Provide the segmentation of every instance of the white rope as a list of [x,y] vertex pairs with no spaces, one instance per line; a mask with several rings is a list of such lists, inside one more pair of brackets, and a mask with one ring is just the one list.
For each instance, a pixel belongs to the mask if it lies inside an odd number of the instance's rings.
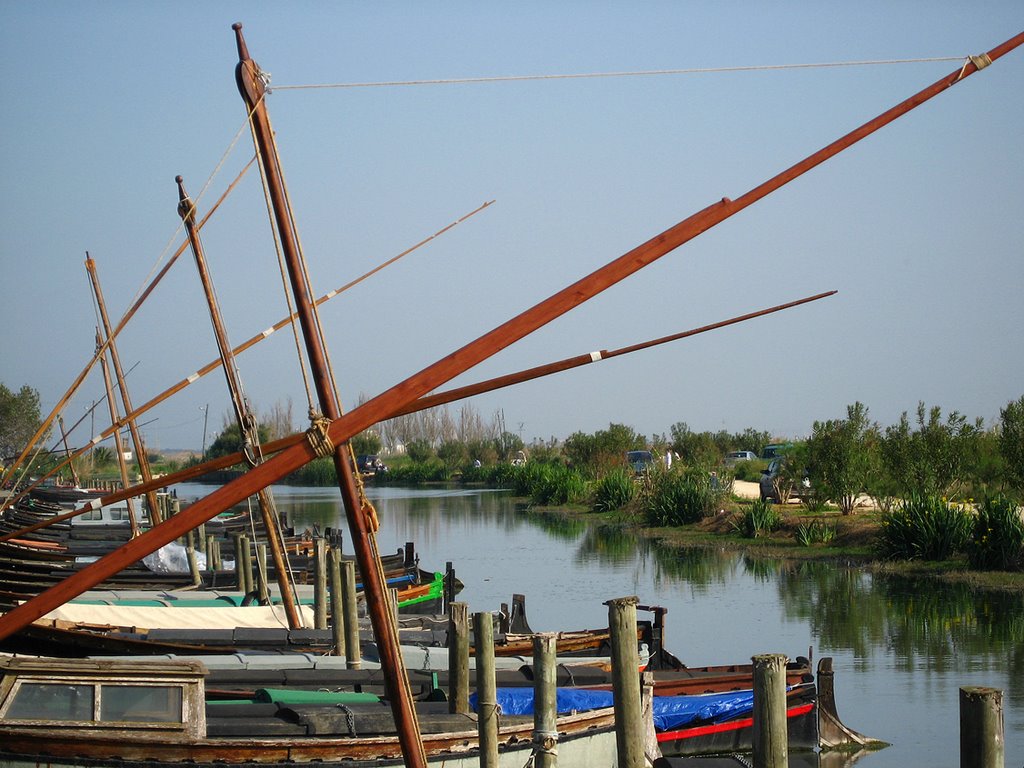
[[736,66],[728,67],[694,68],[562,74],[501,76],[418,80],[316,84],[279,85],[267,88],[268,91],[311,89],[385,87],[526,81],[650,76],[779,70],[904,64],[952,61],[963,61],[963,56],[904,59],[870,60],[793,64]]

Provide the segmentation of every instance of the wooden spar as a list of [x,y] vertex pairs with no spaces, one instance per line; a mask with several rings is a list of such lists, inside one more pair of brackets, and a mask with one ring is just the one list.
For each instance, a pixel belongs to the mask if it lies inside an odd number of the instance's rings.
[[58,424],[66,455],[69,459],[68,464],[72,475],[73,481],[76,487],[81,487],[81,482],[74,465],[70,460],[71,452],[68,442],[63,419],[62,416],[58,416]]
[[[226,484],[168,520],[86,567],[81,571],[0,617],[0,641],[50,611],[98,584],[126,567],[248,497],[257,489],[277,481],[314,459],[317,455],[307,440],[289,447],[243,476]],[[332,422],[328,435],[336,444],[387,418],[410,402],[471,367],[482,346],[495,352],[496,333],[501,332],[502,337],[513,336],[506,324],[405,380]],[[665,254],[674,249],[685,234],[691,233],[684,241],[715,225],[735,212],[735,203],[721,202],[695,214],[643,246],[645,261],[639,264],[639,255],[632,251],[607,265],[590,277],[567,288],[517,318],[524,336],[549,320],[553,303],[559,307],[588,300],[609,284],[609,277],[623,272],[622,260],[627,258],[635,271],[656,258],[652,244],[660,244]],[[975,72],[979,68],[972,60],[951,75],[944,78],[866,124],[871,130],[860,128],[781,174],[788,181],[799,176],[793,169],[800,167],[803,173],[828,158],[821,153],[835,154]],[[1024,43],[1023,32],[985,54],[992,61]],[[762,197],[772,192],[767,182],[756,188]],[[453,362],[466,364],[460,371]],[[686,232],[676,231],[685,224]]]
[[[427,768],[426,755],[399,644],[397,627],[391,614],[388,589],[377,551],[373,526],[356,484],[347,437],[325,442],[321,455],[332,453],[355,556],[362,576],[367,609],[378,647],[385,684],[406,768]],[[249,56],[239,23],[234,28],[239,60],[235,72],[237,86],[247,108],[282,251],[304,339],[313,381],[324,417],[335,421],[341,414],[313,301],[284,184],[265,101],[265,84],[259,67]]]
[[394,413],[389,418],[405,415],[499,389],[604,360],[638,351],[731,325],[834,295],[838,291],[834,290],[711,324],[611,351],[603,350],[576,356],[458,388],[422,397]]
[[[195,205],[184,190],[183,179],[179,174],[176,178],[179,196],[178,212],[183,221],[203,288],[227,384],[241,435],[247,447],[246,458],[252,467],[263,459],[256,419],[243,393],[241,381],[230,348],[219,305],[215,295],[202,244],[196,226]],[[262,488],[257,493],[258,505],[275,568],[282,602],[290,629],[297,629],[303,627],[301,617],[296,607],[294,594],[279,532],[278,518],[270,489]]]
[[[112,422],[117,423],[117,407],[113,395],[110,376],[105,353],[100,356],[100,364],[105,386],[106,396]],[[121,439],[121,435],[118,430],[114,435],[115,450],[122,483],[125,488],[130,487]],[[134,505],[134,499],[130,496],[126,501],[132,535],[134,537],[139,535],[139,527]],[[97,326],[96,333],[97,349],[102,345],[102,339],[100,331]]]
[[[116,425],[111,426],[74,453],[69,459],[75,459],[97,443],[109,437],[130,418],[137,418],[149,410],[185,388],[200,378],[217,369],[222,364],[219,358],[210,362],[197,371],[151,399],[127,415]],[[366,279],[382,269],[416,250],[493,204],[495,201],[488,201],[398,254],[383,262],[359,277],[325,294],[316,300],[315,305],[319,306]],[[232,354],[236,356],[268,337],[275,332],[289,325],[298,317],[294,313],[282,319],[266,330],[254,336],[233,349]],[[17,494],[10,497],[6,502],[0,501],[0,510],[19,501],[33,488],[62,469],[66,465],[67,461],[60,463]],[[211,212],[205,216],[198,229],[209,219]],[[181,248],[187,247],[187,242]]]
[[[115,339],[111,334],[111,326],[102,291],[95,262],[87,253],[85,264],[95,296],[101,319],[114,372],[125,411],[130,413],[133,409]],[[146,449],[135,418],[127,420],[143,482],[150,482],[153,478]],[[163,518],[155,491],[145,493],[151,521],[155,524],[161,522]],[[112,424],[118,423],[116,417],[112,417]],[[129,500],[129,511],[133,509]],[[131,485],[125,480],[125,487]]]
[[[22,453],[9,468],[2,481],[6,482],[36,444],[46,433],[56,415],[60,413],[105,351],[106,344],[102,348],[98,349],[30,439]],[[181,254],[188,246],[187,240],[182,243],[164,266],[108,335],[112,339],[117,336]],[[254,162],[255,156],[236,177],[207,214],[199,225],[200,229],[238,183]],[[28,490],[34,487],[64,466],[60,465],[46,474],[23,492],[0,501],[0,512],[12,505],[25,496]],[[96,438],[87,446],[76,453],[75,457],[123,426],[123,422],[112,426],[110,431],[102,437]],[[137,413],[130,413],[126,418],[136,418]]]
[[[422,397],[388,418],[409,414],[582,366],[721,328],[834,295],[838,291],[830,291],[656,339],[613,350],[579,355],[463,387]],[[21,537],[54,523],[61,522],[101,506],[111,504],[147,490],[144,484],[129,489],[108,494],[73,511],[55,516],[10,533],[0,535],[0,542]],[[232,466],[246,460],[242,452],[236,452],[164,476],[151,485],[155,488],[187,481],[211,472]],[[306,439],[305,433],[296,433],[262,445],[264,456],[271,455]]]

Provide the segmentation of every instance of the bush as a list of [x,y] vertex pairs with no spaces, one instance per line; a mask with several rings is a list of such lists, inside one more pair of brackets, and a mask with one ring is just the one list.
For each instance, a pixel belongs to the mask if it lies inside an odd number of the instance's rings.
[[801,546],[808,547],[819,543],[827,545],[835,539],[837,532],[836,526],[827,524],[821,521],[815,520],[808,524],[803,524],[799,525],[794,535],[796,540]]
[[971,540],[968,549],[968,555],[971,566],[978,569],[1015,571],[1024,570],[1024,522],[1021,511],[1008,499],[1002,497],[986,498],[981,504],[974,522]]
[[746,538],[755,538],[777,529],[781,524],[781,515],[770,501],[764,500],[757,500],[751,504],[738,520],[732,524],[734,529]]
[[591,509],[596,512],[606,512],[623,508],[633,499],[636,493],[636,483],[631,473],[621,469],[610,473],[595,484]]
[[722,493],[712,487],[710,476],[701,469],[683,474],[661,471],[651,471],[644,479],[640,502],[643,513],[648,523],[655,526],[676,526],[695,522],[713,513],[716,509]]
[[933,496],[921,496],[914,494],[892,511],[882,516],[878,546],[881,556],[896,559],[917,559],[933,561],[945,560],[965,550],[971,538],[973,524],[970,514],[959,504],[951,504],[946,499]]

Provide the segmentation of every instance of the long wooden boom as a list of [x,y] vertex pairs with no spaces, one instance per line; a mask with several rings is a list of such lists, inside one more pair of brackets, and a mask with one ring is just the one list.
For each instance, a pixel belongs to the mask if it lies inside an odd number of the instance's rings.
[[[725,198],[689,217],[580,280],[333,421],[326,432],[336,446],[379,421],[385,420],[403,407],[584,302],[757,201],[974,73],[1024,43],[1024,31],[981,56],[971,58],[965,65],[733,201]],[[125,568],[266,486],[315,459],[316,451],[305,441],[288,448],[174,516],[0,618],[0,640]]]

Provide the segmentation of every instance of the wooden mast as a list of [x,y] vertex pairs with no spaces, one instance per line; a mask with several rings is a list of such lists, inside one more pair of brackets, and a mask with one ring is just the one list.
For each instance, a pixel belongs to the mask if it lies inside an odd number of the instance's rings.
[[[131,413],[133,408],[117,349],[117,345],[111,330],[111,326],[99,280],[95,261],[87,254],[85,265],[89,275],[99,310],[116,379],[124,408],[127,413]],[[146,450],[135,419],[129,419],[128,424],[143,481],[148,483],[153,479]],[[152,523],[156,524],[162,521],[163,517],[159,507],[155,491],[148,491],[145,495]],[[114,419],[112,423],[116,424],[118,420]]]
[[[113,396],[112,385],[105,352],[102,352],[99,361],[105,385],[106,395],[112,423],[117,423],[118,416],[116,402]],[[127,467],[125,462],[120,429],[114,432],[114,445],[123,486],[127,489],[130,485],[128,480]],[[139,535],[139,528],[133,498],[128,496],[126,503],[129,516],[132,535],[134,537]],[[98,326],[96,332],[97,349],[102,349],[102,337]]]
[[69,446],[64,423],[62,416],[58,415],[58,424],[66,455],[69,459],[68,463],[73,481],[76,487],[81,487],[81,481],[73,462],[71,460],[71,450]]
[[[374,539],[374,524],[364,507],[356,482],[347,437],[327,443],[321,454],[332,454],[356,559],[362,576],[367,608],[381,657],[387,692],[407,768],[427,768],[426,756],[399,645],[398,635],[389,604],[389,594]],[[323,416],[333,421],[341,416],[317,319],[314,313],[313,298],[306,277],[292,215],[285,191],[265,101],[265,84],[258,66],[249,55],[240,24],[235,23],[234,28],[239,61],[236,70],[236,82],[247,109],[272,208],[281,248],[288,273],[318,399]]]
[[[973,57],[960,68],[754,189],[735,202],[723,200],[686,219],[642,245],[464,347],[411,376],[332,422],[327,434],[336,444],[387,418],[412,401],[428,393],[503,348],[674,249],[906,113],[1024,43],[1024,31],[979,57]],[[54,609],[86,591],[136,561],[251,495],[256,489],[271,484],[313,460],[318,455],[309,440],[289,447],[244,475],[214,491],[170,519],[0,617],[0,641]]]
[[[179,174],[176,178],[179,196],[178,212],[183,221],[206,298],[214,333],[240,433],[245,445],[244,456],[251,467],[263,460],[256,419],[243,392],[242,385],[227,336],[202,245],[196,225],[195,205],[184,190],[183,179]],[[274,564],[282,601],[290,629],[302,628],[302,620],[297,608],[279,533],[278,518],[270,489],[262,488],[257,493],[258,505]]]

